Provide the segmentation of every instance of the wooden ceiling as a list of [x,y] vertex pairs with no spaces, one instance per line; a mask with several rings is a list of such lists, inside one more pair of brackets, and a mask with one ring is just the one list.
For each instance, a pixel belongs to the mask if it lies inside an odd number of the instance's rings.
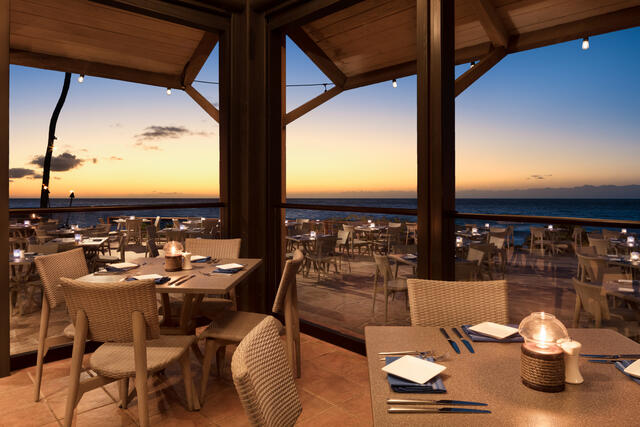
[[[456,64],[482,59],[498,46],[502,45],[508,53],[529,49],[640,25],[640,0],[455,0],[455,32]],[[336,84],[346,89],[415,73],[416,45],[416,0],[365,0],[337,12],[305,24],[300,28],[289,28],[289,35]]]
[[217,34],[85,0],[12,0],[10,20],[10,50],[11,63],[16,64],[118,79],[169,87],[183,87],[185,75],[189,83],[193,79],[217,42]]

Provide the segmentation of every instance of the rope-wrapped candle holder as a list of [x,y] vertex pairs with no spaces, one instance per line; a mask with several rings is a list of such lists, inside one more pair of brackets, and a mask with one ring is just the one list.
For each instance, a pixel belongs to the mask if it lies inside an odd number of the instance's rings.
[[538,391],[549,392],[559,392],[565,389],[565,372],[564,353],[558,342],[568,339],[567,329],[554,315],[542,312],[536,312],[528,316],[520,323],[519,330],[525,341],[521,348],[521,378],[524,385]]
[[176,241],[171,241],[164,245],[163,249],[165,256],[165,271],[170,272],[174,271],[178,271],[182,269],[183,256],[182,255],[183,248],[182,244]]

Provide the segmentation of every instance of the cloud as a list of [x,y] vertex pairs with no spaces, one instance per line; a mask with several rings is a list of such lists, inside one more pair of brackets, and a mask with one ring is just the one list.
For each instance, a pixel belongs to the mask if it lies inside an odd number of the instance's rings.
[[29,176],[33,176],[35,172],[33,169],[25,168],[10,168],[9,171],[9,178],[21,178]]
[[157,126],[153,125],[155,126],[150,126],[144,129],[142,133],[135,136],[140,141],[150,140],[169,139],[167,138],[176,139],[191,134],[191,132],[183,126]]
[[109,125],[109,127],[114,128],[122,128],[123,126],[123,124],[118,122],[114,123],[113,123]]
[[107,159],[109,160],[116,161],[120,161],[125,160],[121,157],[116,156],[112,156]]
[[[85,161],[85,159],[81,159],[72,154],[68,152],[66,152],[54,157],[53,155],[51,163],[51,171],[67,171],[73,169],[82,165]],[[30,163],[31,164],[44,168],[44,156],[35,156]]]
[[536,180],[543,180],[547,177],[551,177],[553,175],[551,174],[543,174],[545,175],[538,174],[534,174],[527,177],[527,180],[533,179]]
[[159,151],[160,150],[159,146],[155,145],[149,145],[145,144],[142,142],[137,142],[135,145],[140,147],[145,150],[149,151],[151,150],[155,151]]
[[93,164],[95,164],[99,161],[98,160],[97,158],[93,158],[92,161]]

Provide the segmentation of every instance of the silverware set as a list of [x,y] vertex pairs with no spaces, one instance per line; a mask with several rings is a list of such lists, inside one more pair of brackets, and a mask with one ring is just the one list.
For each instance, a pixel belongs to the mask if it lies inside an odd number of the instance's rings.
[[[460,333],[456,327],[453,327],[452,330],[460,341],[462,342],[470,353],[475,353],[474,349],[469,340],[465,339],[463,335]],[[447,340],[453,349],[459,355],[461,352],[460,348],[455,340],[452,339],[448,333],[445,328],[440,328],[440,331]]]
[[615,354],[611,355],[601,354],[580,354],[581,357],[589,358],[588,362],[598,363],[611,364],[619,361],[626,360],[635,360],[640,359],[640,354]]
[[190,274],[192,275],[187,275],[181,276],[175,281],[173,283],[169,284],[170,287],[174,287],[182,285],[184,283],[194,277],[195,277],[195,274]]
[[388,409],[388,413],[464,413],[478,413],[487,414],[492,412],[490,410],[475,408],[464,408],[458,406],[488,406],[488,404],[479,402],[466,401],[442,399],[440,400],[401,399],[387,399]]
[[417,357],[425,360],[429,358],[433,359],[433,361],[441,361],[446,360],[450,357],[448,352],[440,355],[436,355],[432,350],[428,350],[426,351],[404,351],[382,352],[378,353],[378,355],[383,357],[378,358],[381,361],[386,361],[386,356],[400,356],[409,355]]

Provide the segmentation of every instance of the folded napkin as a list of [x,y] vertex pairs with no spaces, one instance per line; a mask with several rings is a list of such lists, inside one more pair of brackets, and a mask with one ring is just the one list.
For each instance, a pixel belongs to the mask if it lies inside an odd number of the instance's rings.
[[211,256],[205,256],[193,255],[191,258],[191,262],[194,263],[205,263],[210,260],[211,260]]
[[127,281],[132,281],[150,279],[154,279],[155,284],[159,285],[167,282],[171,279],[170,277],[162,276],[154,274],[149,274],[151,275],[145,275],[129,277],[124,280]]
[[[477,342],[488,342],[507,343],[511,343],[524,342],[523,337],[519,334],[515,334],[502,340],[501,340],[484,335],[480,334],[469,329],[472,325],[461,325],[462,328],[466,334],[470,337],[472,341]],[[514,324],[509,324],[507,325],[518,329],[518,325]]]
[[242,270],[244,268],[236,268],[228,269],[216,268],[214,271],[214,273],[233,274],[238,272]]
[[[392,391],[399,393],[446,393],[446,389],[439,375],[433,378],[424,384],[419,384],[399,377],[391,374],[387,374],[387,378]],[[401,357],[391,357],[387,356],[386,361],[387,365]],[[430,357],[425,360],[433,362],[433,358]]]
[[626,368],[634,362],[634,360],[623,360],[615,362],[615,364],[616,368],[631,379],[638,384],[640,384],[640,378],[635,377],[628,374],[624,372],[625,368]]
[[107,264],[105,265],[105,269],[109,272],[124,272],[140,266],[138,264],[126,262],[120,262],[122,263]]

